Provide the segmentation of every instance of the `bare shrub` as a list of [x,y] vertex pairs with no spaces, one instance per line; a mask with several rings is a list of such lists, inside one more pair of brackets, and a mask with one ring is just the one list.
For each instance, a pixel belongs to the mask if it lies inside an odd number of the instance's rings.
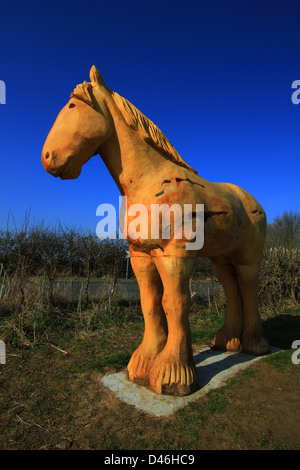
[[273,248],[281,248],[296,249],[300,249],[300,213],[295,212],[291,211],[284,211],[282,215],[275,217],[273,222],[267,226],[267,233],[265,247],[266,249]]
[[263,260],[260,269],[260,287],[259,300],[261,305],[267,305],[271,307],[277,307],[283,304],[297,305],[299,302],[300,270],[300,252],[298,249],[276,248],[269,248],[271,249],[265,250]]

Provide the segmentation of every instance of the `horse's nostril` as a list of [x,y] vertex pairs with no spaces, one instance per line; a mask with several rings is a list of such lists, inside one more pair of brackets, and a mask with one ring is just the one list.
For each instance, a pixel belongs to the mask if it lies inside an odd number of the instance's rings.
[[48,159],[50,157],[50,153],[48,151],[45,155],[45,159]]

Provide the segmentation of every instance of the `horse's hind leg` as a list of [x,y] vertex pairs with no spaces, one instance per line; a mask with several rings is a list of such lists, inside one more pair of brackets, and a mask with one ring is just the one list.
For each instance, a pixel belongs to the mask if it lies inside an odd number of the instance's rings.
[[141,302],[145,325],[144,335],[142,343],[133,354],[127,367],[129,380],[141,384],[148,384],[149,370],[155,358],[165,345],[167,337],[167,324],[164,311],[162,307],[163,286],[158,272],[151,256],[131,256],[131,264],[139,285]]
[[155,262],[163,283],[164,289],[162,303],[166,316],[168,324],[168,338],[165,347],[159,355],[155,359],[150,370],[149,379],[151,389],[159,393],[181,396],[193,393],[198,387],[198,380],[197,371],[194,363],[188,317],[190,305],[189,279],[193,270],[194,259],[189,258],[169,257],[155,257]]
[[243,319],[242,314],[242,304],[235,269],[233,265],[221,265],[215,264],[215,274],[224,289],[226,297],[226,312],[224,325],[217,332],[212,345],[213,349],[219,349],[237,352],[241,350],[241,341],[242,323]]
[[243,329],[241,341],[242,341],[242,350],[247,353],[257,355],[267,354],[269,351],[269,345],[264,333],[259,314],[258,307],[259,275],[258,276],[259,266],[235,265],[239,288],[242,297],[243,311]]

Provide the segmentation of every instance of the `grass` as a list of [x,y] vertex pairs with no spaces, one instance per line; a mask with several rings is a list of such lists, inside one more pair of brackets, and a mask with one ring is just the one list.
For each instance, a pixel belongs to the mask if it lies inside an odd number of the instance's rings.
[[[296,309],[284,310],[263,314],[263,322],[272,344],[286,349],[258,362],[229,380],[224,387],[211,391],[207,395],[179,410],[168,418],[154,418],[120,401],[100,383],[100,378],[106,373],[117,372],[125,368],[133,352],[140,342],[143,334],[143,322],[139,304],[116,298],[110,311],[104,298],[102,303],[87,305],[79,315],[73,308],[46,308],[41,305],[30,310],[27,306],[15,310],[14,314],[2,313],[0,327],[7,346],[7,364],[0,366],[1,393],[0,410],[0,449],[55,449],[65,445],[73,449],[129,450],[133,449],[162,450],[241,449],[299,449],[300,438],[297,432],[300,415],[299,389],[300,385],[300,367],[291,362],[291,345],[299,328],[300,311]],[[224,312],[221,308],[209,310],[200,303],[193,303],[190,318],[193,345],[197,347],[206,345],[212,340],[217,329],[223,324]]]

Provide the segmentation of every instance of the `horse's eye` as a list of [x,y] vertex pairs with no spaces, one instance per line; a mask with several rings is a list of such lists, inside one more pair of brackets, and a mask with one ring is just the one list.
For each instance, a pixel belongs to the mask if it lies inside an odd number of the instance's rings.
[[74,108],[76,105],[73,103],[72,102],[69,106],[69,108]]

